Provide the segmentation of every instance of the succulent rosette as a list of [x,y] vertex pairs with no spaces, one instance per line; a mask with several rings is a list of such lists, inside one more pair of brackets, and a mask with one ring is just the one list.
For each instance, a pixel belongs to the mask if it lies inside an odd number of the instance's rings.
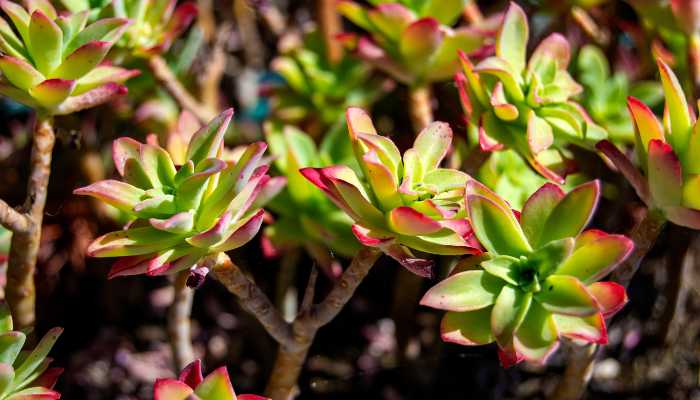
[[516,149],[536,171],[552,181],[563,183],[564,177],[571,168],[571,162],[567,156],[566,145],[573,144],[592,149],[595,143],[607,137],[605,130],[593,122],[581,106],[571,99],[583,90],[567,71],[570,59],[570,48],[566,39],[558,33],[551,34],[539,44],[527,61],[526,56],[529,31],[526,15],[520,7],[512,2],[504,17],[502,25],[497,35],[495,56],[489,57],[474,65],[466,54],[460,54],[464,74],[458,74],[456,78],[464,110],[467,115],[469,135],[476,140],[483,151],[494,151],[506,148]]
[[603,140],[597,147],[604,153],[627,179],[650,210],[659,213],[661,217],[678,225],[700,230],[700,127],[689,107],[682,89],[674,73],[664,62],[659,60],[658,63],[665,96],[665,115],[662,123],[644,103],[632,97],[628,98],[628,107],[636,128],[636,144],[635,149],[641,173],[627,157],[610,142]]
[[456,54],[458,50],[468,53],[482,54],[490,48],[486,45],[490,32],[486,29],[470,27],[460,27],[454,29],[450,27],[458,18],[464,6],[463,1],[386,2],[376,0],[374,8],[366,8],[354,2],[343,0],[338,5],[339,11],[354,23],[368,32],[370,37],[362,36],[358,38],[351,35],[342,36],[346,43],[361,58],[403,83],[409,85],[419,85],[448,79],[460,68]]
[[378,134],[368,114],[357,108],[348,108],[347,120],[350,137],[357,162],[360,166],[362,179],[349,167],[342,165],[320,168],[302,168],[301,173],[324,192],[331,200],[354,220],[352,231],[363,245],[377,247],[411,271],[422,276],[431,276],[433,261],[415,257],[412,250],[439,255],[458,255],[479,253],[480,249],[474,237],[464,209],[464,188],[469,176],[459,170],[440,168],[440,164],[449,149],[452,138],[452,131],[446,123],[434,122],[420,132],[412,147],[402,155],[390,139]]
[[197,14],[197,7],[195,2],[187,1],[178,5],[176,0],[112,0],[113,13],[118,17],[131,19],[132,23],[124,35],[123,41],[118,42],[120,46],[133,50],[137,56],[147,57],[167,52],[172,44],[190,25]]
[[287,184],[284,190],[269,203],[267,208],[276,213],[275,221],[264,229],[264,233],[267,243],[266,250],[272,255],[278,251],[296,247],[304,247],[313,254],[315,259],[326,266],[330,261],[329,249],[343,256],[351,257],[361,248],[351,231],[352,219],[335,205],[298,171],[305,167],[321,167],[335,161],[340,163],[344,161],[341,157],[334,157],[323,149],[331,144],[332,136],[328,135],[319,149],[310,137],[303,132],[291,126],[268,123],[265,127],[267,140],[271,154],[275,157],[274,166],[286,178]]
[[560,337],[601,344],[607,343],[605,319],[621,308],[627,299],[624,287],[612,282],[598,282],[626,258],[633,248],[633,242],[626,237],[595,230],[583,231],[594,211],[599,197],[599,183],[594,181],[581,185],[566,193],[553,183],[547,183],[530,197],[520,213],[513,211],[507,203],[484,186],[473,180],[467,183],[467,205],[469,217],[475,234],[488,253],[481,258],[466,261],[476,265],[453,274],[429,290],[421,301],[423,305],[447,311],[441,323],[441,335],[443,340],[464,345],[480,345],[497,342],[502,363],[507,367],[522,360],[543,362],[557,349]]
[[127,19],[117,18],[101,19],[87,26],[87,12],[58,14],[52,5],[46,0],[27,1],[27,9],[10,0],[0,0],[0,6],[13,25],[14,30],[5,18],[0,18],[0,48],[4,54],[0,58],[0,70],[4,76],[0,79],[0,93],[28,106],[52,115],[67,114],[103,103],[125,93],[127,89],[119,83],[139,73],[110,65],[101,65],[108,51],[121,36],[129,23]]
[[653,81],[630,82],[629,77],[623,72],[611,73],[606,56],[599,47],[591,45],[586,45],[579,52],[577,59],[577,78],[585,90],[579,96],[581,103],[590,114],[592,119],[607,130],[611,141],[622,144],[629,143],[634,143],[634,126],[630,115],[626,109],[627,97],[631,95],[654,107],[662,101],[663,95],[661,85]]
[[317,124],[319,131],[335,124],[341,119],[346,108],[350,106],[364,107],[370,104],[386,91],[387,85],[380,80],[373,78],[369,67],[355,58],[345,55],[336,63],[329,62],[319,35],[315,31],[306,35],[303,46],[291,46],[271,62],[271,68],[284,79],[284,84],[273,87],[271,99],[272,114],[275,118],[288,123],[297,124],[302,123]]
[[228,374],[226,367],[220,367],[205,377],[203,376],[200,360],[196,360],[184,368],[177,379],[169,378],[161,378],[156,381],[154,387],[154,400],[267,400],[264,397],[255,395],[247,394],[236,395]]
[[222,160],[224,135],[234,112],[227,110],[193,135],[188,145],[184,163],[176,167],[169,152],[155,144],[143,144],[126,137],[118,139],[113,143],[113,157],[116,169],[123,180],[105,180],[74,190],[75,194],[91,196],[119,209],[130,216],[131,222],[121,230],[98,237],[87,249],[88,255],[96,257],[120,257],[109,273],[110,277],[139,274],[157,275],[191,269],[205,256],[234,249],[244,245],[256,235],[262,223],[263,211],[258,206],[280,189],[279,185],[269,185],[268,167],[261,160],[267,146],[261,142],[249,144],[235,161]]
[[60,399],[62,394],[52,389],[63,370],[63,368],[50,367],[52,359],[46,357],[62,332],[61,328],[51,329],[37,344],[32,351],[24,349],[27,336],[24,332],[13,330],[13,321],[7,306],[3,301],[0,305],[0,400],[43,400]]

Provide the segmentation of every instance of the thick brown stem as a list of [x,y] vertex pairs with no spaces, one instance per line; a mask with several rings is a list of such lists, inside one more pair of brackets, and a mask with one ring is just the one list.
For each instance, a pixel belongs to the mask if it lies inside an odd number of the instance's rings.
[[336,7],[337,0],[317,0],[317,9],[320,28],[321,33],[322,33],[328,60],[331,64],[335,64],[341,60],[342,56],[342,44],[335,38],[341,31],[342,22]]
[[191,338],[192,335],[190,317],[192,308],[193,294],[193,290],[185,285],[189,276],[189,271],[184,271],[176,275],[173,285],[174,293],[173,302],[170,307],[168,313],[168,329],[173,357],[173,361],[176,373],[181,370],[195,359]]
[[241,306],[248,312],[255,316],[271,336],[279,343],[285,343],[289,344],[293,342],[292,330],[290,325],[283,319],[269,299],[255,283],[247,277],[239,267],[224,253],[219,253],[208,260],[208,262],[212,267],[212,276],[222,284],[233,294],[238,298]]
[[10,206],[6,203],[0,199],[0,223],[7,229],[13,232],[25,232],[29,229],[30,225],[30,221],[28,217],[24,214],[19,212]]
[[[633,252],[615,271],[611,276],[611,280],[627,287],[637,271],[643,259],[653,246],[665,223],[663,215],[654,210],[647,210],[645,216],[631,229],[630,236],[635,245]],[[571,352],[564,375],[557,385],[551,399],[558,400],[576,400],[582,397],[585,392],[595,361],[596,345],[588,345],[583,348]]]
[[156,55],[149,58],[149,65],[152,72],[157,81],[172,95],[182,108],[191,112],[199,119],[202,124],[207,124],[215,115],[213,111],[198,102],[179,81],[162,57]]
[[588,345],[586,346],[573,346],[570,353],[570,359],[567,365],[564,375],[550,398],[553,400],[578,400],[584,395],[586,388],[586,384],[591,377],[597,352],[597,345]]
[[424,128],[433,121],[432,102],[432,98],[431,89],[429,85],[421,85],[419,86],[411,87],[409,91],[409,116],[415,133],[417,134]]
[[302,314],[293,322],[293,332],[294,340],[291,346],[283,344],[280,345],[276,361],[266,391],[273,400],[287,400],[294,397],[296,390],[296,384],[311,345],[319,328],[323,326],[335,318],[349,300],[381,254],[377,249],[365,248],[359,251],[330,292],[322,302],[310,308],[308,312]]
[[643,259],[651,249],[655,243],[664,226],[666,221],[662,214],[655,210],[647,210],[643,218],[635,225],[630,233],[630,237],[634,243],[634,249],[630,255],[621,265],[616,268],[611,277],[611,280],[627,287],[639,268]]
[[677,336],[676,331],[685,321],[686,317],[685,308],[688,292],[688,287],[692,281],[691,273],[695,260],[695,249],[691,247],[693,236],[691,232],[684,228],[672,227],[677,229],[672,236],[674,239],[666,256],[665,267],[667,277],[664,291],[665,305],[659,321],[659,328],[658,337],[661,344],[672,345]]
[[41,235],[41,229],[51,168],[51,160],[55,139],[51,117],[38,115],[34,132],[30,163],[30,174],[27,191],[27,197],[24,207],[29,223],[26,231],[17,231],[12,237],[7,275],[6,297],[13,316],[14,322],[19,329],[33,325],[35,321],[35,291],[34,276]]

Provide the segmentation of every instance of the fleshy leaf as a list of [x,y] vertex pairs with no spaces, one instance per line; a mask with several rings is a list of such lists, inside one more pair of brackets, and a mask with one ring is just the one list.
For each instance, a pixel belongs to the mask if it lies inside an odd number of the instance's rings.
[[15,86],[23,90],[27,90],[41,83],[44,79],[43,75],[34,69],[32,65],[21,59],[9,56],[0,56],[0,69],[7,80]]
[[531,304],[532,298],[532,293],[525,293],[518,289],[509,285],[505,285],[496,299],[491,316],[490,323],[491,329],[500,347],[505,348],[511,347],[513,334],[517,330],[527,314]]
[[688,143],[692,121],[684,92],[677,78],[669,66],[658,58],[657,63],[659,68],[661,81],[664,91],[666,102],[666,108],[669,114],[670,130],[671,135],[667,139],[679,153],[682,158],[685,153]]
[[[593,282],[605,276],[610,272],[631,253],[634,245],[632,241],[624,236],[620,235],[609,235],[603,232],[594,230],[590,230],[583,233],[577,240],[577,247],[570,257],[563,262],[556,271],[556,274],[576,277],[585,283]],[[580,246],[579,242],[584,242]]]
[[68,98],[68,97],[72,92],[75,86],[75,81],[59,79],[48,79],[30,90],[31,95],[43,106],[50,109],[58,105]]
[[213,400],[218,399],[231,399],[235,398],[235,394],[225,367],[221,367],[209,374],[195,390],[195,394],[202,399],[209,399]]
[[604,318],[599,312],[590,316],[583,317],[555,314],[553,318],[560,335],[567,337],[571,339],[582,340],[591,343],[602,344],[606,344],[608,340],[605,322]]
[[92,184],[85,187],[76,189],[73,193],[79,195],[87,195],[98,199],[108,204],[126,212],[130,212],[138,202],[140,202],[145,193],[143,190],[124,182],[113,180],[103,180]]
[[550,214],[565,195],[564,191],[557,185],[550,183],[546,183],[528,198],[524,205],[521,213],[520,220],[523,231],[530,243],[538,243]]
[[525,68],[527,43],[529,35],[529,29],[526,16],[522,9],[516,4],[511,2],[509,7],[505,14],[501,28],[497,35],[496,48],[496,54],[500,57],[508,61],[515,72],[519,73]]
[[467,200],[470,220],[475,233],[482,245],[491,253],[516,257],[529,253],[532,249],[528,243],[515,217],[510,210],[505,210],[488,198],[478,195],[468,195]]
[[233,117],[233,109],[228,109],[219,115],[207,125],[203,127],[196,133],[191,138],[187,153],[186,159],[193,161],[195,165],[208,158],[216,157],[220,150],[223,143],[223,139],[232,117]]
[[449,311],[443,317],[440,327],[441,337],[443,341],[464,345],[482,345],[490,343],[495,340],[490,328],[489,321],[492,310],[491,306],[482,309],[465,312],[455,312]]
[[596,180],[578,186],[565,195],[552,211],[548,218],[537,245],[542,245],[554,240],[570,237],[576,237],[585,227],[591,219],[598,202],[600,191],[600,183]]
[[469,311],[481,309],[492,305],[505,282],[498,279],[483,271],[466,271],[451,276],[429,289],[420,302],[421,305],[448,311]]
[[657,139],[650,140],[648,152],[648,178],[651,195],[654,203],[658,206],[677,206],[681,204],[682,196],[682,184],[683,180],[680,161],[670,145]]
[[29,36],[29,51],[36,66],[39,71],[46,75],[50,74],[62,61],[63,35],[59,26],[42,12],[37,10],[32,13],[28,30]]
[[556,350],[558,343],[558,334],[556,325],[552,315],[536,302],[532,302],[531,306],[524,320],[516,332],[514,339],[514,349],[527,360],[544,363],[550,354]]
[[625,288],[621,285],[614,282],[596,282],[588,286],[588,291],[596,300],[601,310],[603,317],[608,318],[612,317],[616,313],[627,303],[628,299]]
[[401,35],[399,45],[401,54],[408,60],[419,60],[428,59],[437,49],[441,41],[442,35],[439,22],[433,18],[422,18],[412,23],[405,29]]
[[582,283],[575,277],[560,275],[551,275],[544,280],[541,291],[535,294],[535,299],[547,310],[559,314],[579,316],[589,316],[599,311],[595,300]]
[[94,41],[85,44],[66,57],[66,58],[51,75],[53,77],[59,77],[65,79],[79,79],[96,67],[104,58],[111,46],[111,43],[105,42]]
[[194,392],[193,389],[183,382],[173,379],[157,379],[154,385],[154,400],[186,400]]
[[450,146],[452,139],[452,131],[447,123],[440,122],[433,122],[421,131],[415,141],[413,147],[417,152],[425,172],[428,172],[438,167],[440,163],[445,156]]

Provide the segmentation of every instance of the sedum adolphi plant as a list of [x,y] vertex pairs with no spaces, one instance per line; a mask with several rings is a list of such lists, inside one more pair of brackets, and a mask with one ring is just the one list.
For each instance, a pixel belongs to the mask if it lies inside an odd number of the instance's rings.
[[570,75],[567,70],[570,58],[570,48],[566,39],[558,33],[551,34],[539,44],[527,61],[526,56],[529,31],[526,15],[516,3],[511,3],[496,39],[496,54],[474,65],[466,54],[460,54],[464,73],[457,75],[456,80],[459,88],[464,110],[467,115],[469,134],[484,151],[495,151],[505,148],[513,149],[523,156],[534,169],[545,177],[558,183],[564,183],[564,177],[571,167],[565,146],[572,143],[592,150],[595,143],[607,136],[605,130],[593,122],[580,105],[571,100],[583,89]]
[[8,0],[1,0],[0,5],[8,19],[0,18],[0,48],[4,54],[0,58],[0,69],[3,75],[0,85],[0,93],[49,115],[67,114],[100,104],[126,92],[126,88],[119,84],[139,72],[108,65],[100,65],[112,46],[121,36],[129,23],[128,19],[118,18],[101,19],[87,26],[88,12],[58,14],[48,0],[27,1],[27,8]]
[[112,7],[116,16],[130,19],[132,23],[125,33],[123,40],[117,44],[132,51],[133,55],[147,57],[167,52],[174,41],[186,30],[197,15],[197,7],[194,2],[188,1],[177,4],[177,0],[112,0]]
[[276,220],[264,230],[265,238],[268,242],[270,250],[281,249],[303,246],[320,261],[327,257],[328,249],[346,257],[352,257],[361,247],[351,232],[352,219],[339,209],[320,191],[300,174],[299,169],[306,167],[321,167],[335,162],[340,163],[346,161],[339,157],[334,157],[323,150],[328,141],[322,143],[319,149],[310,137],[292,126],[282,126],[270,123],[266,127],[266,138],[269,145],[271,154],[275,157],[274,166],[287,180],[286,188],[267,205],[277,216]]
[[586,45],[580,51],[577,57],[577,77],[584,89],[580,96],[581,103],[590,114],[593,120],[607,130],[611,141],[622,144],[634,143],[634,127],[631,117],[626,108],[626,102],[629,95],[636,97],[653,107],[660,103],[663,97],[661,86],[657,82],[651,81],[632,82],[624,72],[611,73],[607,59],[601,49],[592,45]]
[[154,400],[267,400],[264,397],[255,395],[247,394],[236,395],[228,374],[226,367],[220,367],[205,377],[202,375],[201,360],[196,360],[184,368],[177,379],[169,378],[161,378],[156,381],[154,387]]
[[367,8],[351,1],[344,1],[339,2],[338,8],[340,12],[354,23],[368,32],[371,36],[355,38],[346,34],[345,39],[359,57],[403,83],[412,86],[423,85],[431,82],[449,79],[460,68],[456,54],[458,50],[468,53],[476,52],[480,54],[484,52],[489,34],[486,30],[469,27],[460,27],[453,30],[450,26],[455,22],[464,6],[464,1],[433,1],[415,2],[411,1],[395,2],[375,1],[373,8]]
[[511,210],[509,204],[475,180],[467,183],[467,208],[475,234],[487,252],[473,268],[455,273],[429,290],[421,301],[423,305],[448,311],[442,320],[441,333],[443,340],[465,345],[481,345],[496,341],[502,363],[508,366],[523,360],[543,362],[555,351],[561,336],[592,343],[607,344],[605,319],[621,308],[627,300],[624,287],[612,282],[598,282],[626,258],[633,248],[633,243],[624,236],[608,234],[598,230],[583,231],[594,211],[599,198],[599,183],[595,181],[578,186],[566,194],[556,185],[548,182],[529,198],[520,213]]
[[222,160],[224,135],[234,112],[228,109],[192,136],[182,165],[177,168],[168,152],[159,146],[141,143],[129,138],[116,139],[113,146],[113,156],[116,168],[123,180],[106,180],[75,190],[76,194],[92,196],[127,213],[132,221],[122,230],[109,233],[95,240],[88,248],[88,254],[95,257],[120,257],[110,272],[110,277],[145,273],[151,275],[177,272],[195,267],[205,256],[238,248],[246,243],[256,235],[262,223],[263,211],[258,205],[263,199],[260,192],[272,194],[264,190],[271,179],[266,174],[268,167],[260,161],[267,145],[260,142],[248,145],[236,161]]
[[384,91],[386,85],[379,80],[372,78],[371,69],[359,61],[345,55],[336,62],[331,62],[327,57],[319,34],[315,31],[306,35],[302,46],[295,46],[285,51],[271,62],[272,69],[284,78],[285,84],[274,89],[271,99],[272,115],[285,123],[315,122],[320,130],[335,125],[341,118],[346,108],[350,106],[366,107],[375,101]]
[[665,96],[665,114],[662,123],[644,103],[633,97],[628,98],[628,107],[636,128],[636,153],[642,173],[633,165],[631,161],[610,142],[603,141],[597,147],[609,158],[635,189],[639,196],[653,213],[662,220],[669,220],[675,224],[700,230],[700,127],[689,107],[682,89],[674,73],[664,62],[659,60],[658,64]]
[[431,276],[432,261],[416,257],[411,249],[432,254],[445,255],[475,254],[480,252],[465,214],[464,203],[464,186],[470,176],[458,170],[439,167],[448,150],[452,139],[452,131],[446,123],[434,122],[424,129],[415,140],[414,146],[402,155],[390,139],[378,134],[368,114],[357,108],[348,108],[347,120],[350,137],[357,162],[360,166],[362,179],[349,167],[342,165],[319,168],[302,168],[301,173],[324,192],[331,200],[355,221],[352,230],[361,244],[379,248],[411,271],[422,276]]
[[61,398],[61,394],[52,389],[63,369],[50,367],[51,360],[46,357],[62,332],[61,328],[51,329],[39,342],[32,351],[23,350],[27,337],[24,332],[13,330],[13,321],[6,303],[1,303],[0,308],[0,400],[48,400]]

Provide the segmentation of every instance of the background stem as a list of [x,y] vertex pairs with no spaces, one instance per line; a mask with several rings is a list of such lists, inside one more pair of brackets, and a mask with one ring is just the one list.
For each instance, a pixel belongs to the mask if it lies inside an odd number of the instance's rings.
[[174,294],[173,301],[168,311],[168,329],[173,357],[173,361],[176,373],[182,369],[195,359],[191,338],[191,323],[190,318],[194,291],[187,286],[186,283],[189,276],[189,271],[187,270],[177,274],[173,283]]
[[214,112],[197,101],[179,81],[162,57],[156,55],[149,58],[149,66],[154,76],[165,89],[172,95],[182,108],[191,112],[199,119],[202,124],[205,124],[215,117]]
[[35,288],[34,277],[41,236],[41,230],[51,168],[52,153],[55,142],[52,117],[38,115],[33,135],[30,163],[30,173],[24,210],[29,220],[28,230],[17,232],[12,236],[7,274],[6,298],[12,313],[15,326],[19,329],[33,325],[35,321]]
[[409,90],[409,115],[415,133],[417,134],[424,128],[433,121],[432,102],[432,92],[430,86],[428,84],[411,87]]

